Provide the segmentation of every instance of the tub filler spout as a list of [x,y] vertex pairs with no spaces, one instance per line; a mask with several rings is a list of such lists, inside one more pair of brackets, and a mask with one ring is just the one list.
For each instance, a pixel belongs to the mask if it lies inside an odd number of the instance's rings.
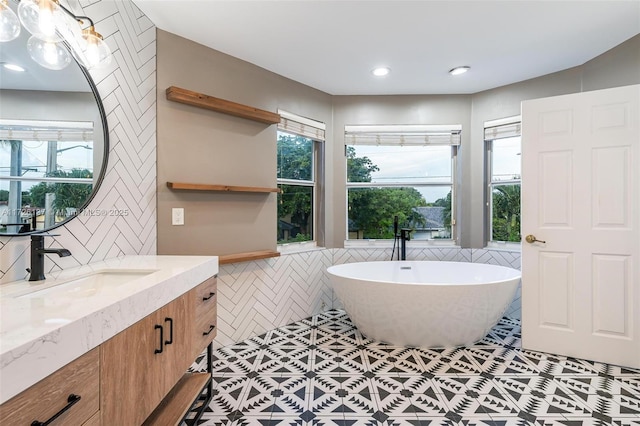
[[406,245],[407,241],[410,241],[410,234],[413,230],[409,228],[402,228],[400,231],[400,253],[401,259],[399,260],[406,260]]

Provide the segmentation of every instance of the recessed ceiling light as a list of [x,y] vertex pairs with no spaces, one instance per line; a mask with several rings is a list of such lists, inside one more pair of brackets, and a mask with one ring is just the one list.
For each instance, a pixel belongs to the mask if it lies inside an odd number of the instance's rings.
[[24,68],[18,65],[10,63],[4,63],[3,66],[5,68],[12,71],[20,72],[24,72],[25,70]]
[[452,69],[448,72],[452,75],[459,75],[467,72],[470,68],[469,66],[461,66]]
[[374,76],[376,76],[380,77],[388,75],[390,72],[390,68],[386,67],[380,67],[376,68],[371,71]]

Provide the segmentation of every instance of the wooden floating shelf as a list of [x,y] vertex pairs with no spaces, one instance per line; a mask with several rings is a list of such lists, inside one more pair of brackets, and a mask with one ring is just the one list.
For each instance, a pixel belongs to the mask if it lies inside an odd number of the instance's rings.
[[265,193],[280,193],[281,191],[279,188],[265,187],[239,186],[221,185],[188,183],[172,182],[167,182],[167,187],[174,190],[210,191],[235,192]]
[[226,264],[242,262],[262,259],[276,257],[280,256],[280,252],[269,250],[261,250],[263,251],[258,251],[239,253],[227,255],[219,256],[218,264]]
[[166,96],[168,100],[215,111],[218,112],[251,120],[266,124],[275,124],[279,123],[281,118],[279,114],[237,103],[188,90],[173,86],[166,88]]

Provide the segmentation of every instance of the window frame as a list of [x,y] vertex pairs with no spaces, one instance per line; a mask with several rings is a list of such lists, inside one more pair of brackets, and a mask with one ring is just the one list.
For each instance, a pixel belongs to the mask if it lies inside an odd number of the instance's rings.
[[312,208],[311,225],[312,239],[308,241],[277,243],[278,251],[285,252],[323,246],[325,241],[324,228],[324,190],[325,148],[324,141],[325,124],[314,120],[281,110],[277,111],[283,118],[276,131],[276,148],[278,143],[280,133],[303,137],[312,141],[311,180],[280,178],[276,176],[276,186],[286,185],[312,188]]
[[[0,143],[9,145],[8,151],[9,165],[0,167],[0,189],[5,190],[5,182],[8,182],[8,193],[7,210],[3,212],[4,220],[0,221],[0,235],[8,235],[46,230],[55,228],[76,216],[78,211],[88,204],[95,193],[98,177],[94,173],[94,123],[90,121],[0,119]],[[59,184],[90,185],[88,195],[79,206],[56,211],[47,200],[43,206],[24,206],[23,194],[32,187],[41,183],[58,185]],[[60,153],[78,147],[90,149],[92,154],[85,164],[64,169],[58,168],[59,164],[57,157]],[[91,178],[56,177],[56,172],[72,172],[77,169],[87,170],[91,174]],[[31,152],[30,156],[34,159],[41,161],[43,165],[27,165],[24,152]],[[28,222],[23,222],[29,214],[33,215]],[[60,146],[60,144],[76,144],[72,146]],[[44,217],[44,221],[38,220],[38,216]],[[44,156],[38,158],[36,151]],[[23,225],[5,225],[9,223]],[[35,214],[44,211],[42,215]]]
[[[422,182],[399,182],[395,183],[387,182],[383,183],[369,182],[348,182],[348,172],[346,169],[345,178],[345,240],[345,246],[355,246],[367,244],[376,244],[381,241],[383,245],[393,241],[393,239],[353,239],[349,238],[349,190],[355,188],[395,188],[412,187],[416,188],[423,187],[440,187],[451,186],[451,237],[446,239],[436,239],[416,240],[423,244],[436,245],[453,245],[457,244],[458,238],[458,228],[456,219],[457,215],[457,190],[458,164],[459,145],[432,144],[438,146],[449,146],[451,150],[451,178],[449,182],[426,183]],[[347,148],[350,146],[377,146],[373,143],[367,143],[349,144],[345,137],[344,157],[345,155],[345,170],[347,166]],[[396,146],[404,146],[400,144]]]
[[[520,146],[522,146],[521,123],[521,115],[488,121],[484,123],[485,163],[485,198],[485,243],[487,247],[516,249],[519,249],[521,242],[493,240],[493,194],[494,188],[501,186],[518,185],[522,188],[522,183],[521,174],[519,179],[495,180],[493,172],[493,161],[494,145],[495,141],[516,137],[520,137]],[[495,137],[489,137],[493,133]]]

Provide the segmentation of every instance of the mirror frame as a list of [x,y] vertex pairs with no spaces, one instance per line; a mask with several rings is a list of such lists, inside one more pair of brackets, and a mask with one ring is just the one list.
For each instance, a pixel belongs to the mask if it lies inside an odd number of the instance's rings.
[[[83,212],[95,197],[100,188],[106,173],[109,157],[109,133],[105,109],[96,85],[88,70],[84,66],[77,62],[74,57],[73,62],[80,68],[90,87],[97,105],[101,120],[103,135],[103,159],[98,177],[90,195],[80,208],[77,210],[75,214],[58,223],[48,228],[42,229],[38,229],[27,232],[9,233],[1,233],[0,237],[4,237],[29,236],[35,234],[44,233],[65,225],[70,221],[74,219]],[[65,41],[65,48],[70,49]]]

